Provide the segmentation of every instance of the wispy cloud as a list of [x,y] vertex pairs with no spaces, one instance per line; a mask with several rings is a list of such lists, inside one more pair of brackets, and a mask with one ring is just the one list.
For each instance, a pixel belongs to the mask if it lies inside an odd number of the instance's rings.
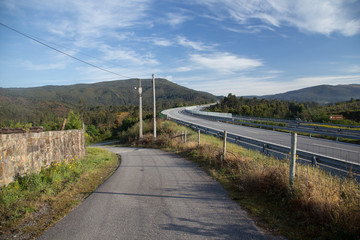
[[[105,36],[113,36],[114,32],[120,28],[124,28],[139,25],[146,25],[147,20],[144,20],[150,7],[150,0],[124,0],[120,1],[104,0],[100,2],[95,0],[79,0],[75,1],[67,0],[55,0],[51,1],[41,0],[30,0],[26,1],[20,1],[16,3],[14,14],[21,15],[24,11],[28,11],[32,10],[38,13],[32,17],[31,22],[25,19],[26,24],[30,24],[45,27],[47,31],[59,37],[77,40],[87,38],[92,39],[101,38]],[[44,19],[44,16],[49,14],[52,16]]]
[[165,20],[170,26],[175,27],[191,19],[192,19],[192,17],[184,14],[180,12],[171,12],[166,14],[166,20]]
[[262,66],[263,64],[261,60],[246,58],[242,58],[232,54],[225,52],[217,52],[219,53],[207,54],[206,55],[194,54],[190,55],[190,60],[194,63],[203,67],[216,71],[224,73],[231,73],[239,71],[248,70],[258,67]]
[[33,71],[53,70],[63,69],[67,66],[66,65],[65,63],[58,63],[42,64],[38,64],[28,61],[22,61],[22,63],[21,63],[25,68],[25,69]]
[[157,38],[153,38],[152,41],[155,45],[167,47],[173,45],[172,41],[168,40],[169,39]]
[[145,12],[148,7],[148,0],[130,0],[120,1],[104,0],[100,5],[98,1],[92,1],[80,0],[78,1],[71,1],[73,6],[76,10],[77,15],[72,19],[77,24],[76,31],[79,34],[88,36],[93,35],[97,36],[106,34],[106,30],[109,31],[119,28],[132,26],[141,23],[140,20],[145,16]]
[[339,75],[335,76],[319,76],[309,77],[297,78],[289,83],[296,84],[296,86],[302,86],[304,87],[309,86],[313,86],[325,84],[348,84],[355,83],[359,84],[360,82],[360,75]]
[[352,65],[348,66],[345,70],[345,72],[352,73],[360,73],[360,65]]
[[207,6],[214,15],[219,16],[223,19],[228,16],[239,24],[244,26],[251,25],[257,25],[259,21],[270,27],[291,26],[295,27],[302,31],[314,33],[318,33],[328,35],[337,32],[345,36],[352,36],[360,33],[360,17],[359,3],[355,1],[325,0],[264,0],[254,1],[240,0],[236,1],[226,0],[200,0],[199,4]]
[[154,57],[151,53],[140,54],[136,52],[133,50],[128,50],[116,48],[113,48],[107,45],[101,46],[101,50],[104,54],[102,58],[106,61],[111,61],[113,62],[122,61],[122,64],[126,65],[130,65],[134,64],[139,65],[158,65],[159,63]]
[[176,40],[177,40],[178,44],[185,47],[189,47],[199,51],[211,50],[214,47],[210,46],[207,46],[203,43],[200,41],[191,41],[186,38],[187,37],[182,36],[178,36]]
[[360,75],[355,75],[323,76],[299,78],[287,81],[279,80],[272,75],[267,75],[256,77],[245,76],[247,75],[229,77],[224,80],[210,75],[204,77],[207,79],[207,83],[203,84],[204,76],[196,76],[187,78],[175,79],[175,81],[183,84],[188,82],[188,87],[212,93],[216,95],[228,95],[228,93],[232,93],[238,96],[244,96],[257,95],[259,96],[286,92],[312,86],[327,84],[328,85],[351,84],[360,84]]
[[194,70],[194,68],[189,66],[181,66],[183,67],[174,68],[176,69],[171,69],[172,72],[186,72]]

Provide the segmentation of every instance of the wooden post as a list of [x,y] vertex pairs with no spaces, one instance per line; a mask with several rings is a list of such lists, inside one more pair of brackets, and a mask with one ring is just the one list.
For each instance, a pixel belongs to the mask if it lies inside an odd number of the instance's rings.
[[199,128],[198,133],[198,145],[200,148],[200,135],[201,133]]
[[65,128],[65,127],[67,120],[68,119],[64,118],[61,130],[63,131]]
[[222,158],[223,162],[225,161],[226,153],[226,146],[227,136],[227,132],[225,129],[224,133],[223,144],[223,160]]
[[290,189],[293,190],[295,177],[296,159],[296,154],[297,138],[297,134],[296,132],[292,132],[291,137],[291,151],[290,166],[289,181],[290,185]]

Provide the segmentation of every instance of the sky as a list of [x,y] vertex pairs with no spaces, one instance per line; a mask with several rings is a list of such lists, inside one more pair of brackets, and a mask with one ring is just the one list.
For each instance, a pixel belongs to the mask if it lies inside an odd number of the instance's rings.
[[[230,93],[240,96],[274,94],[322,84],[336,85],[341,84],[360,84],[360,0],[175,0],[50,0],[0,0],[0,87],[6,88],[21,87],[34,87],[48,85],[68,85],[80,83],[89,83],[134,78],[150,79],[153,73],[158,78],[165,78],[182,86],[219,95],[226,95]],[[38,42],[18,33],[19,32],[37,40]]]

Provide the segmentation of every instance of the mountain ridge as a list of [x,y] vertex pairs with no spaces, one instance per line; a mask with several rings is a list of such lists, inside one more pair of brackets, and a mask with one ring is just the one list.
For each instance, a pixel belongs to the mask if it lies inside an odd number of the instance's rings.
[[[23,98],[34,102],[43,100],[50,101],[60,102],[72,105],[77,104],[81,101],[86,101],[88,106],[122,105],[138,105],[138,89],[134,89],[138,87],[138,79],[129,79],[127,80],[122,80],[101,82],[90,84],[78,84],[63,86],[57,86],[51,85],[39,87],[25,88],[0,88],[0,97],[15,98]],[[193,90],[182,86],[162,78],[158,78],[156,81],[156,96],[158,101],[174,100],[180,103],[181,101],[186,102],[192,101],[197,102],[215,101],[216,97],[209,93]],[[152,84],[151,79],[142,79],[143,99],[145,101],[152,99]]]
[[[91,84],[77,84],[65,86],[49,86],[26,88],[0,88],[0,121],[13,121],[13,120],[25,122],[39,121],[44,116],[55,115],[59,117],[64,117],[70,109],[78,110],[82,108],[88,108],[118,106],[138,106],[139,97],[137,88],[139,84],[139,79],[130,79],[126,80],[121,80],[95,83]],[[195,104],[202,104],[214,102],[217,100],[215,96],[209,93],[194,90],[184,87],[165,79],[156,78],[156,98],[158,110],[179,106]],[[143,105],[145,109],[152,107],[152,79],[142,79],[143,99]]]
[[338,85],[319,85],[300,89],[286,92],[277,94],[269,95],[257,96],[257,98],[271,100],[269,99],[274,99],[290,101],[295,101],[300,103],[305,102],[315,102],[321,104],[326,104],[340,102],[349,101],[351,98],[356,99],[360,99],[360,84],[342,84]]

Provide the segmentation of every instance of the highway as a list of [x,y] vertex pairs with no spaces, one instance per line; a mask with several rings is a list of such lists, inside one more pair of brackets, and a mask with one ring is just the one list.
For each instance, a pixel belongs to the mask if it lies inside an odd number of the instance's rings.
[[[184,108],[178,108],[176,109],[170,109],[163,112],[166,115],[171,118],[184,121],[188,123],[196,124],[222,131],[226,130],[229,134],[230,133],[250,138],[284,146],[290,147],[291,139],[291,135],[288,133],[283,133],[275,131],[254,128],[214,121],[209,120],[183,113]],[[360,164],[360,145],[339,142],[303,136],[298,136],[298,143],[297,148],[300,150],[306,151],[343,160],[349,162]]]
[[261,240],[270,239],[285,239],[281,237],[275,237],[258,228],[237,203],[231,200],[226,192],[219,183],[212,179],[201,169],[194,164],[176,155],[156,149],[103,147],[108,150],[121,155],[121,165],[110,178],[105,181],[100,187],[64,218],[38,238],[43,240],[70,239],[85,240],[94,239],[155,239],[179,239],[184,240],[189,239],[257,239]]

